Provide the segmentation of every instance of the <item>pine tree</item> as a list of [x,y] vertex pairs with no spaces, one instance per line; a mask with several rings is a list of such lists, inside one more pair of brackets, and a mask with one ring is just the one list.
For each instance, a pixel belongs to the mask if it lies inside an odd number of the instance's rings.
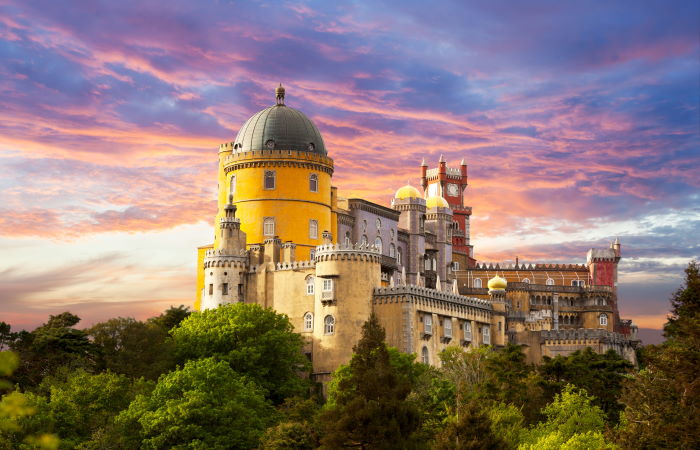
[[353,349],[354,354],[349,365],[349,374],[340,380],[330,402],[331,406],[321,415],[322,443],[323,448],[355,447],[366,449],[397,449],[414,447],[411,436],[419,425],[419,414],[415,407],[405,400],[412,389],[409,380],[397,373],[396,369],[390,364],[390,355],[385,342],[385,332],[374,313],[363,326],[361,339]]

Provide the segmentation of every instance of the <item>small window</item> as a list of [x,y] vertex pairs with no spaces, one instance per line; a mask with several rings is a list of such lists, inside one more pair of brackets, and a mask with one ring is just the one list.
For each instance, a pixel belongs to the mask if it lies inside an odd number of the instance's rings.
[[465,341],[471,341],[472,339],[472,333],[471,322],[465,322],[463,326],[464,333],[464,337]]
[[445,318],[443,321],[444,332],[444,336],[448,338],[452,338],[452,319],[450,318]]
[[378,249],[379,253],[382,253],[383,249],[382,246],[382,241],[380,237],[377,237],[374,242],[375,247]]
[[318,192],[318,175],[316,174],[311,174],[309,180],[309,188],[311,192]]
[[275,234],[275,222],[274,218],[270,217],[265,217],[263,223],[263,232],[264,236],[274,236]]
[[606,314],[601,314],[599,317],[599,322],[601,326],[607,326],[608,322],[608,318]]
[[402,263],[402,249],[399,247],[397,251],[397,264],[401,265]]
[[333,316],[331,315],[327,315],[324,320],[324,334],[326,335],[330,335],[334,334],[335,326],[335,320]]
[[490,345],[490,330],[488,326],[484,326],[482,329],[483,343],[486,345]]
[[389,256],[393,258],[397,257],[396,256],[396,248],[394,244],[392,243],[391,242],[389,249]]
[[367,246],[368,244],[368,237],[365,235],[363,235],[361,239],[361,241],[362,245]]
[[272,139],[270,139],[266,141],[265,145],[268,150],[273,150],[275,147],[275,141]]
[[474,279],[474,283],[473,283],[475,288],[481,288],[482,286],[482,280],[478,278],[476,279]]
[[318,239],[318,221],[313,219],[312,218],[309,222],[309,238],[312,239]]
[[313,276],[310,276],[306,277],[306,294],[309,295],[314,295],[314,284],[315,280]]
[[304,331],[313,331],[313,315],[311,312],[307,312],[304,316]]
[[427,336],[432,334],[432,317],[433,316],[425,314],[423,322],[424,322],[424,332]]
[[498,325],[498,331],[501,332],[502,330],[502,324],[499,320]]
[[209,295],[213,295],[213,284],[209,284]]
[[324,278],[323,281],[323,291],[326,292],[331,292],[333,289],[333,280],[329,278]]
[[223,283],[222,286],[222,295],[228,295],[228,283]]
[[381,221],[378,217],[375,222],[377,230],[380,230],[381,228]]
[[363,232],[366,232],[367,228],[367,220],[363,220]]
[[546,281],[546,285],[554,285],[554,280],[550,278],[549,277]]
[[453,270],[457,271],[458,269],[459,271],[459,262],[455,261],[451,264],[453,264]]
[[351,240],[350,233],[349,231],[345,233],[345,238],[344,243],[346,247],[349,247],[351,244]]
[[520,282],[528,284],[530,283],[530,280],[527,278],[525,278]]
[[423,346],[421,353],[421,362],[424,364],[429,364],[429,352],[427,347],[425,346]]
[[394,239],[395,235],[395,230],[392,228],[390,231],[390,235],[392,240]]
[[311,249],[310,252],[310,260],[314,260],[315,258],[315,249]]
[[425,260],[424,261],[424,269],[426,270],[430,270],[431,268],[431,263],[430,259],[426,256]]
[[276,186],[276,178],[275,171],[271,170],[269,170],[264,172],[264,189],[269,190],[274,190]]

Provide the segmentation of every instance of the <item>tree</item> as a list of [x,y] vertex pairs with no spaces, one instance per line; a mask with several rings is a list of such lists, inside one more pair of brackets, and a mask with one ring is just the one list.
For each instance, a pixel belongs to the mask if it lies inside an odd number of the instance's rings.
[[158,326],[167,332],[178,326],[181,322],[192,314],[190,308],[183,305],[176,307],[172,306],[158,316],[148,319],[148,322]]
[[697,261],[691,261],[686,270],[684,284],[671,298],[672,314],[665,327],[666,340],[661,346],[645,346],[645,368],[625,383],[622,400],[626,406],[621,419],[621,425],[618,431],[618,441],[623,447],[638,448],[669,448],[688,449],[700,447],[700,382],[698,376],[700,372],[700,278]]
[[87,331],[99,350],[99,355],[97,361],[97,367],[101,370],[109,370],[135,378],[143,377],[147,379],[155,380],[163,373],[175,367],[174,346],[166,329],[153,323],[144,323],[131,318],[123,318],[119,317],[95,325]]
[[[544,449],[577,448],[610,448],[611,444],[605,443],[602,433],[605,429],[604,413],[601,408],[593,404],[593,398],[584,391],[568,384],[560,393],[556,395],[554,401],[545,407],[543,411],[548,420],[538,424],[525,433],[523,442],[518,448],[525,449]],[[587,447],[576,447],[581,443],[588,445],[592,443],[603,443],[603,446]]]
[[255,448],[265,428],[273,422],[275,417],[274,409],[265,399],[265,392],[254,381],[233,371],[227,362],[208,358],[188,362],[181,368],[162,376],[150,394],[137,396],[127,410],[118,415],[117,422],[124,430],[138,430],[138,442],[128,443],[127,447],[138,447],[155,449],[178,448],[222,449],[227,448]]
[[19,353],[21,365],[12,377],[21,387],[26,388],[37,386],[43,378],[54,373],[60,367],[64,366],[74,369],[82,368],[91,369],[95,366],[97,348],[90,341],[86,332],[72,327],[80,321],[80,317],[67,312],[55,316],[51,315],[47,322],[30,333],[26,332],[19,333],[18,337],[12,345],[12,349]]
[[11,332],[11,327],[9,324],[0,321],[0,351],[8,349],[13,341],[17,338],[17,333]]
[[286,398],[297,395],[308,395],[309,381],[303,376],[311,370],[309,362],[302,352],[304,341],[300,335],[293,332],[293,328],[287,317],[270,309],[264,309],[257,305],[236,303],[192,314],[171,331],[179,358],[183,361],[213,356],[227,362],[237,372],[249,377],[266,390],[274,403],[279,404]]
[[436,436],[434,444],[432,448],[436,450],[456,450],[499,449],[504,448],[505,442],[495,435],[492,429],[492,422],[475,400],[469,400],[461,409],[460,413],[456,416],[452,416],[445,429]]
[[413,444],[412,435],[419,427],[419,414],[414,406],[405,400],[412,389],[408,378],[399,374],[390,362],[390,353],[385,343],[385,332],[373,313],[362,328],[362,337],[354,347],[354,353],[347,370],[350,372],[339,381],[330,401],[330,406],[321,414],[322,444],[323,448],[335,448],[349,446],[363,448],[410,448]]
[[543,362],[538,368],[541,377],[546,381],[545,385],[551,396],[560,391],[566,384],[572,384],[585,390],[595,397],[594,404],[600,406],[606,414],[607,421],[616,424],[623,406],[619,400],[622,390],[622,383],[633,366],[613,350],[609,350],[604,354],[595,353],[589,346],[585,350],[579,350],[566,357],[559,355],[554,358],[544,357]]

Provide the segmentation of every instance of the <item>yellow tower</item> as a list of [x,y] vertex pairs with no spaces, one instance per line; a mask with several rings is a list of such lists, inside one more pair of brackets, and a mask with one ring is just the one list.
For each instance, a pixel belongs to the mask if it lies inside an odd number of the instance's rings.
[[[333,171],[333,160],[328,157],[321,134],[311,120],[302,112],[285,105],[285,89],[280,85],[276,90],[276,104],[255,114],[245,122],[233,142],[222,144],[219,149],[219,183],[217,223],[225,213],[224,209],[231,194],[241,222],[240,229],[246,233],[248,246],[263,243],[266,239],[277,238],[284,242],[290,241],[296,244],[296,259],[301,260],[313,259],[311,255],[316,246],[323,243],[322,233],[328,230],[336,241],[336,223],[332,218],[331,179]],[[203,256],[210,246],[199,248],[198,275],[203,269]],[[203,276],[198,276],[197,298],[196,307],[200,303]],[[216,234],[213,247],[217,248],[219,238]]]

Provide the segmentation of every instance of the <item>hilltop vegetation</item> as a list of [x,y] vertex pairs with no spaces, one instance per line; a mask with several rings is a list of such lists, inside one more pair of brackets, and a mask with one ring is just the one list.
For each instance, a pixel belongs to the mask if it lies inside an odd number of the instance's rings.
[[374,315],[365,323],[351,361],[337,369],[323,399],[319,386],[310,380],[310,363],[303,354],[304,339],[293,331],[287,317],[255,305],[235,304],[200,313],[190,313],[185,307],[171,308],[159,316],[142,322],[129,318],[114,318],[83,331],[75,327],[81,319],[67,312],[53,317],[33,332],[13,333],[9,324],[0,323],[0,349],[10,348],[0,354],[0,448],[157,449],[176,448],[211,449],[238,448],[290,449],[339,448],[388,449],[486,449],[697,448],[700,444],[700,278],[697,261],[687,267],[684,285],[673,295],[671,315],[665,328],[666,343],[640,351],[641,368],[635,368],[611,351],[601,356],[589,350],[545,360],[540,366],[527,365],[521,347],[511,345],[498,350],[488,347],[469,350],[454,345],[441,353],[441,368],[429,367],[385,344],[385,333]]

